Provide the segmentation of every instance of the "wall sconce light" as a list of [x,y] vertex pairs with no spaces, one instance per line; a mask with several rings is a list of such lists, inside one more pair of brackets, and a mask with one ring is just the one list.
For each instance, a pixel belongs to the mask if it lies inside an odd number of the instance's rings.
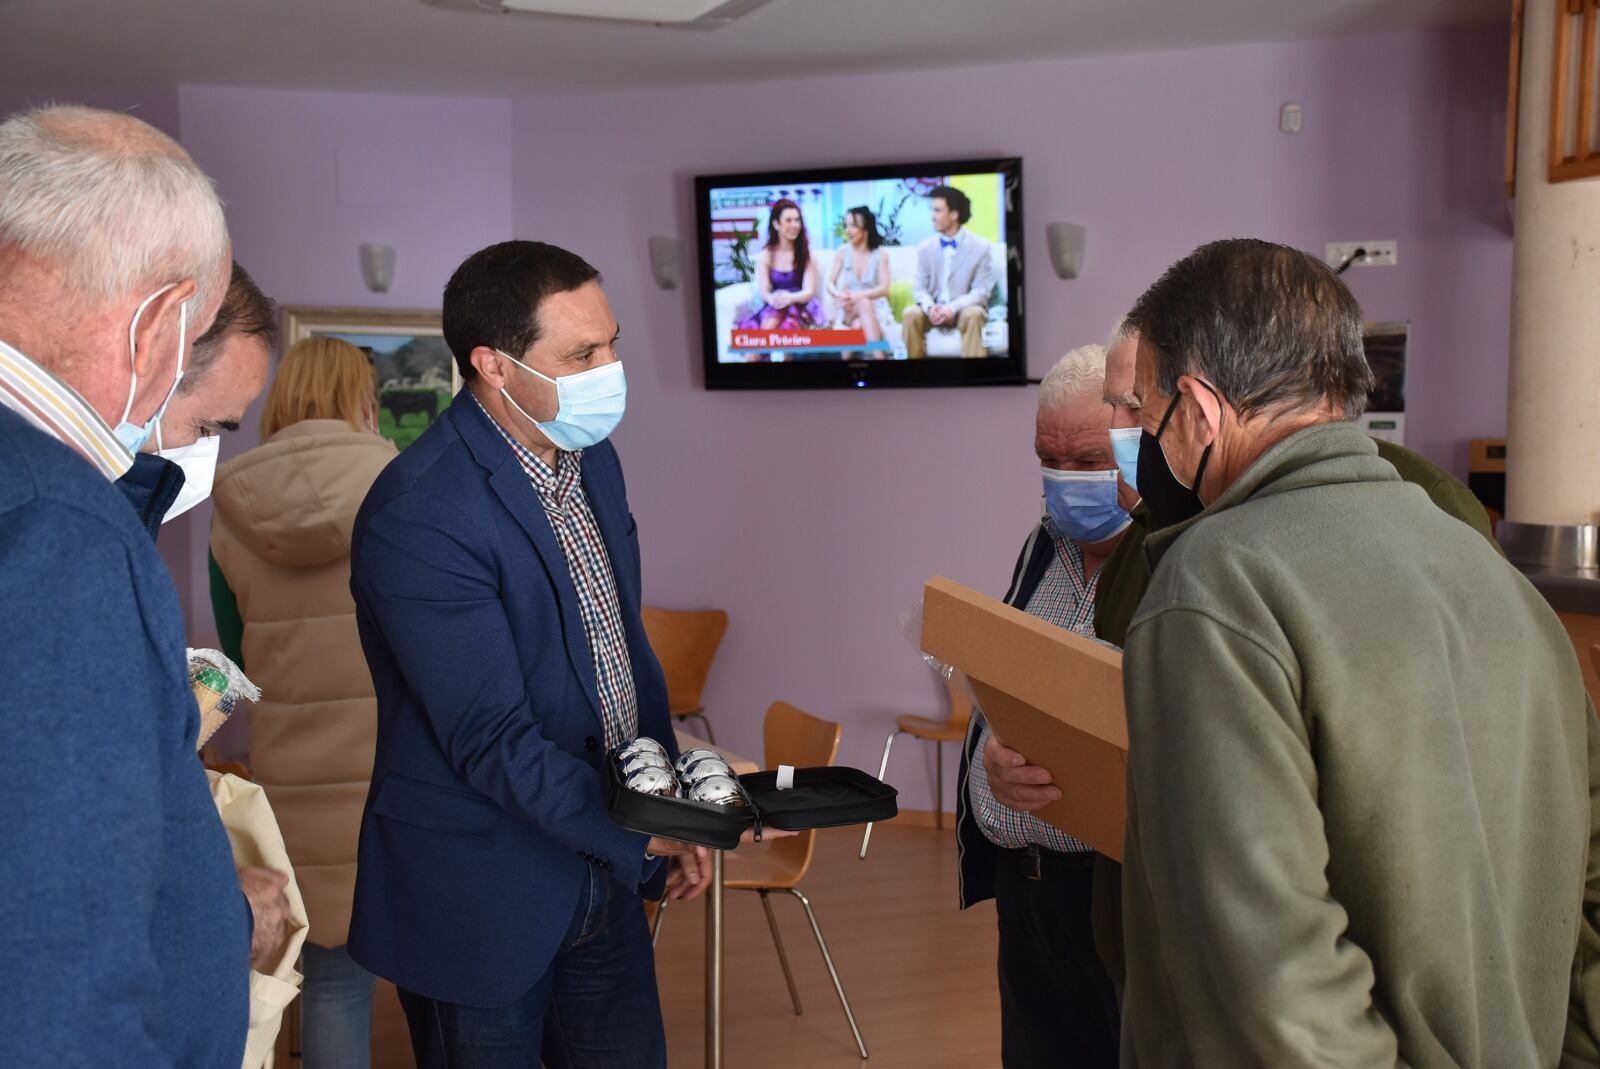
[[1086,228],[1082,225],[1066,223],[1051,223],[1047,225],[1047,245],[1052,265],[1059,278],[1068,280],[1078,278],[1082,273],[1086,241]]
[[388,244],[367,243],[360,246],[359,252],[362,277],[369,291],[376,293],[384,293],[388,291],[393,281],[396,263],[396,250]]
[[651,269],[655,283],[661,290],[675,290],[679,283],[681,260],[681,241],[675,238],[662,236],[653,236],[648,239],[648,250]]

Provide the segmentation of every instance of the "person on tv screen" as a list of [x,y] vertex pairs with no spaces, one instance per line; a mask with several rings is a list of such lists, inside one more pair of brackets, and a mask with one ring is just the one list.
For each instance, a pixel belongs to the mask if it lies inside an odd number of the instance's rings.
[[820,302],[816,298],[816,266],[810,256],[809,243],[799,206],[793,200],[781,199],[772,204],[767,231],[767,241],[756,261],[756,277],[762,304],[738,325],[743,329],[792,330],[816,327],[822,318]]
[[[827,292],[836,306],[835,323],[843,329],[862,329],[868,342],[881,342],[893,321],[888,299],[890,283],[889,258],[873,212],[865,206],[850,208],[845,217],[846,245],[835,255]],[[872,351],[874,357],[887,357],[886,351]]]
[[964,192],[942,184],[931,191],[932,219],[936,234],[919,244],[913,293],[915,301],[901,314],[907,358],[918,359],[926,357],[928,329],[960,331],[962,357],[986,357],[982,334],[987,318],[987,306],[996,281],[989,242],[965,229],[971,215],[971,202]]

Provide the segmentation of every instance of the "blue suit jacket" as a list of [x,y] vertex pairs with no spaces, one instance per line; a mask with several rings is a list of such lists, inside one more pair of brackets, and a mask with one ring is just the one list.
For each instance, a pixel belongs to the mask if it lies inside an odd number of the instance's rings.
[[[352,583],[359,629],[379,703],[374,774],[363,817],[349,950],[354,960],[403,988],[441,1000],[484,1007],[505,1005],[534,986],[556,954],[592,865],[600,866],[631,892],[660,881],[662,865],[645,863],[646,837],[611,823],[603,799],[604,736],[592,658],[568,566],[536,492],[507,443],[464,388],[448,410],[379,476],[357,516],[352,539]],[[615,450],[604,442],[582,454],[582,483],[612,563],[637,688],[640,730],[675,751],[663,677],[640,620],[640,565],[637,536]]]
[[240,1065],[247,1023],[251,918],[195,747],[200,718],[188,685],[180,609],[170,575],[127,500],[84,459],[0,406],[0,712],[0,852],[6,877],[0,881],[0,1065],[190,1067],[201,1069]]

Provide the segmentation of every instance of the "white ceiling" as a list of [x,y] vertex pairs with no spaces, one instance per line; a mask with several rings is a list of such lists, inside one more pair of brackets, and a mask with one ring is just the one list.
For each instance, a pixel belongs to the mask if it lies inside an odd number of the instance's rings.
[[463,95],[510,95],[696,84],[1142,51],[1448,26],[1509,19],[1507,0],[776,0],[726,29],[699,31],[518,14],[474,14],[425,6],[418,0],[0,0],[0,87],[17,90],[56,85],[181,83]]

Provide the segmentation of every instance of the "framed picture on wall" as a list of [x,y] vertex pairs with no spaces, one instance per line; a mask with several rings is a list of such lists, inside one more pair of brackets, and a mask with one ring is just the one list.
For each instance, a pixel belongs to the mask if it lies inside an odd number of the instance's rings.
[[449,404],[462,383],[453,357],[444,341],[439,311],[290,306],[283,309],[285,346],[313,337],[337,337],[366,351],[375,369],[380,433],[402,450],[418,437]]

